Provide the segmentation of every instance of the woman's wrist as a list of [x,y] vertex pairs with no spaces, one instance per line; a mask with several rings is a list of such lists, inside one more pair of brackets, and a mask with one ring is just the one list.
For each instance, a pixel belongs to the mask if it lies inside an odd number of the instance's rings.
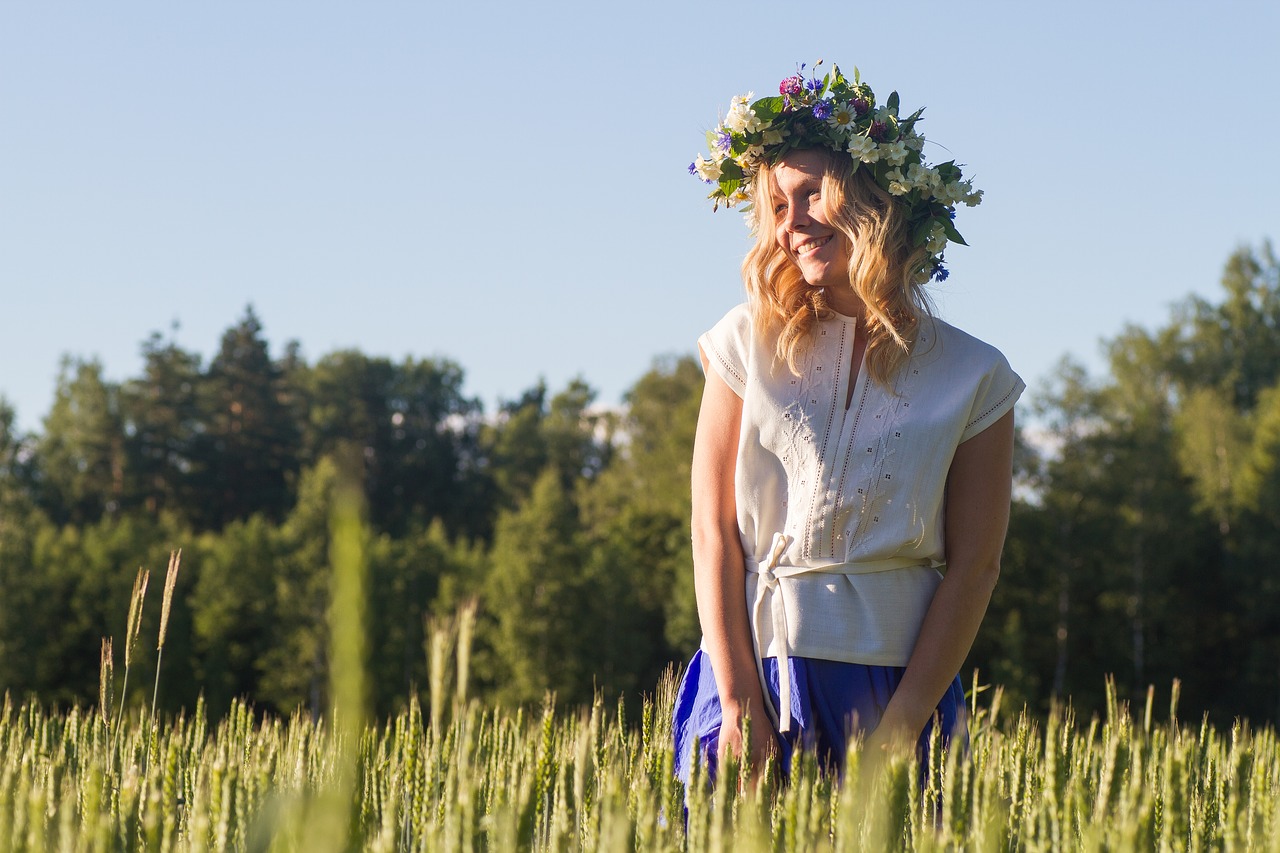
[[727,719],[731,718],[738,720],[745,718],[757,718],[764,714],[764,707],[763,696],[757,691],[754,695],[749,694],[734,693],[720,696],[722,716]]
[[925,707],[912,707],[908,697],[902,696],[900,692],[895,694],[886,708],[876,729],[877,736],[887,744],[898,740],[913,741],[919,737],[931,720],[936,710],[936,703]]

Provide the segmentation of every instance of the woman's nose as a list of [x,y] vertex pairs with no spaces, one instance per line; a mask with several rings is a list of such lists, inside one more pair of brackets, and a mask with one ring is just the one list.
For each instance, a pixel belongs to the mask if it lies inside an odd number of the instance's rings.
[[789,231],[809,224],[809,217],[807,205],[804,204],[803,200],[797,200],[787,205],[784,216],[784,227]]

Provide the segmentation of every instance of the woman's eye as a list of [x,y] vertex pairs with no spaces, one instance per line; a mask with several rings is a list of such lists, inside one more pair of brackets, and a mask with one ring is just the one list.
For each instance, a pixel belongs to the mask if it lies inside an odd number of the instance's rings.
[[776,203],[774,209],[775,215],[780,214],[787,206],[783,203]]

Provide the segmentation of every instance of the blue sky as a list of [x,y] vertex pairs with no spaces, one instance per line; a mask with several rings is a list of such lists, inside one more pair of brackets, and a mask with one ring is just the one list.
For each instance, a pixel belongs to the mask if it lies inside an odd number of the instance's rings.
[[822,58],[860,72],[882,98],[896,87],[907,110],[924,105],[931,160],[958,159],[986,194],[980,208],[962,208],[957,224],[971,245],[948,251],[951,279],[934,293],[941,316],[1000,347],[1035,392],[1064,354],[1102,370],[1099,342],[1131,323],[1154,327],[1192,291],[1212,298],[1229,252],[1280,234],[1280,170],[1275,167],[1280,16],[1275,3],[847,3],[819,5],[657,2],[616,7],[596,2],[332,3],[0,2],[0,393],[16,405],[22,427],[37,430],[50,404],[62,354],[99,358],[116,381],[138,374],[141,341],[178,323],[177,342],[206,356],[251,302],[277,354],[295,338],[309,360],[348,346],[379,356],[449,357],[466,369],[466,389],[491,408],[545,378],[554,389],[581,375],[611,404],[662,354],[691,352],[697,335],[742,298],[737,266],[748,242],[739,215],[711,209],[685,168],[733,94],[769,92],[800,63]]

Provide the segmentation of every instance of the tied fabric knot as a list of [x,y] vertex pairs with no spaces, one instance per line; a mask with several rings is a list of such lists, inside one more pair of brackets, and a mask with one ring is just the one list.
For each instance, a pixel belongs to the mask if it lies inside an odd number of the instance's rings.
[[[752,635],[756,653],[755,657],[765,705],[778,731],[783,734],[789,731],[791,724],[791,692],[786,618],[778,572],[779,563],[792,538],[780,532],[774,534],[766,562],[754,567],[760,576],[752,613]],[[779,690],[782,708],[775,708],[769,696],[763,665],[763,650],[759,636],[760,610],[766,599],[770,599],[770,613],[774,637],[778,646]]]

